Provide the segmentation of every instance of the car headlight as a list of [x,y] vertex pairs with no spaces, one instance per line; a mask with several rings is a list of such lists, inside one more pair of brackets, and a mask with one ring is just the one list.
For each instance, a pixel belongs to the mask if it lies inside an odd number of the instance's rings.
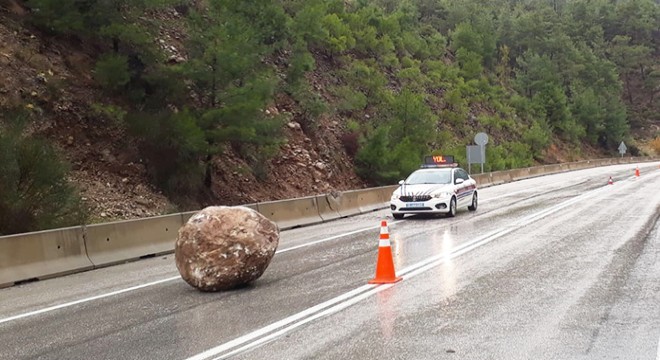
[[391,199],[392,201],[397,200],[399,199],[399,195],[397,194],[393,194],[391,197]]
[[434,193],[433,196],[435,198],[446,198],[451,196],[451,193],[447,192],[437,192],[439,193]]

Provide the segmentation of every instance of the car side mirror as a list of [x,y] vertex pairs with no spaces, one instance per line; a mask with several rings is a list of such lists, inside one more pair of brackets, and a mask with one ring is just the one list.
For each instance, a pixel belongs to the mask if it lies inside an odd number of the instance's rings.
[[457,178],[455,181],[455,183],[456,185],[464,183],[464,179],[460,178]]
[[404,185],[405,184],[405,180],[401,180],[397,183],[400,185]]

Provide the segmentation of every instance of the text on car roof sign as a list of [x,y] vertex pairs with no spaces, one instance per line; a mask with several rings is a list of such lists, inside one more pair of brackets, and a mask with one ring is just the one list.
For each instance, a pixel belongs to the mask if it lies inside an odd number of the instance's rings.
[[424,164],[427,165],[450,165],[454,163],[454,157],[450,155],[434,155],[432,156],[425,156],[424,160]]

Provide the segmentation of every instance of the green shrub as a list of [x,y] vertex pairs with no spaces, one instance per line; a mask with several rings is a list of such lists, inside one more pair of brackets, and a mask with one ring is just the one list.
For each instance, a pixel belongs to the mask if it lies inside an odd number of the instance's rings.
[[398,68],[400,65],[398,57],[394,54],[388,54],[384,56],[383,56],[380,62],[383,66],[390,69],[391,70]]
[[318,120],[320,116],[328,111],[328,107],[326,102],[319,94],[315,93],[307,83],[300,83],[293,92],[292,96],[298,103],[303,115],[299,121],[304,132],[308,134],[315,134],[318,127]]
[[341,112],[346,112],[359,111],[364,109],[367,105],[367,98],[361,91],[355,90],[350,87],[346,86],[341,86],[334,89],[334,94],[340,99],[336,109]]
[[523,133],[523,140],[530,148],[534,157],[538,157],[541,155],[541,151],[547,147],[550,142],[551,131],[547,125],[544,121],[534,121],[532,125]]
[[266,145],[256,146],[252,146],[250,152],[247,157],[249,162],[252,173],[257,180],[263,181],[267,179],[268,175],[268,169],[269,160],[273,158],[277,154],[279,150],[279,144],[268,144]]
[[420,67],[412,67],[403,69],[398,72],[397,76],[401,84],[406,87],[415,89],[420,91],[424,91],[424,86],[428,83],[426,76],[421,72]]
[[87,218],[87,212],[76,190],[67,180],[69,173],[67,164],[61,160],[50,143],[37,137],[22,135],[22,127],[10,129],[3,129],[0,123],[0,185],[0,235],[10,234],[83,224]]
[[348,119],[346,123],[347,130],[350,132],[354,132],[356,133],[360,132],[361,128],[361,127],[360,123],[355,120],[351,119]]
[[533,160],[529,145],[518,142],[508,142],[496,145],[492,144],[487,145],[486,150],[486,162],[484,166],[485,171],[496,171],[530,166],[533,164]]
[[485,171],[494,171],[503,170],[507,168],[507,152],[505,148],[501,145],[489,145],[486,149],[486,162],[484,166]]
[[138,104],[146,109],[153,111],[158,111],[162,110],[164,104],[172,105],[182,109],[188,101],[189,90],[186,86],[182,66],[159,66],[141,75],[141,86],[132,86],[132,83],[127,86],[136,88],[133,92],[133,102]]
[[48,31],[58,33],[64,33],[75,32],[84,30],[84,18],[81,11],[79,1],[75,0],[28,0],[27,4],[33,12],[32,20],[34,24]]
[[376,64],[370,62],[354,61],[349,66],[347,69],[341,72],[342,77],[346,80],[348,86],[360,91],[367,97],[369,104],[378,104],[384,101],[386,97],[385,94],[388,81]]
[[400,170],[392,168],[392,153],[390,148],[389,129],[383,126],[376,129],[367,137],[362,140],[362,143],[355,157],[356,171],[362,178],[379,185],[394,183],[400,176]]
[[505,144],[506,154],[506,165],[508,169],[527,167],[531,166],[533,162],[532,156],[529,145],[518,142],[510,142]]
[[125,117],[127,113],[125,110],[118,106],[112,105],[113,104],[92,103],[90,106],[93,113],[97,116],[105,118],[109,120],[109,122],[115,125],[123,125]]
[[434,138],[436,117],[428,106],[425,101],[425,94],[405,88],[400,93],[393,96],[389,103],[390,124],[392,129],[391,136],[394,141],[398,142],[407,137],[415,139],[416,143],[425,148]]
[[391,152],[390,162],[388,165],[392,170],[396,171],[396,175],[394,174],[383,183],[389,185],[394,184],[398,181],[407,177],[410,173],[419,168],[422,161],[425,150],[425,147],[420,148],[420,144],[419,144],[408,136],[394,146]]
[[456,57],[459,64],[461,68],[461,74],[467,79],[475,79],[479,77],[483,71],[482,62],[481,56],[477,53],[468,50],[464,48],[459,48],[456,53]]
[[165,112],[157,114],[136,113],[128,115],[127,119],[131,133],[136,137],[139,143],[139,147],[152,182],[177,202],[184,202],[190,199],[195,199],[202,189],[205,176],[203,162],[209,151],[204,132],[199,127],[194,115],[189,110],[174,114]]
[[323,40],[326,49],[331,56],[344,52],[353,48],[356,44],[356,40],[352,35],[350,29],[337,14],[328,14],[320,21],[324,29],[325,36]]
[[573,119],[566,119],[556,127],[561,131],[563,136],[577,146],[580,142],[580,139],[584,138],[586,133],[584,126]]
[[416,64],[415,60],[413,58],[406,56],[401,59],[401,65],[403,68],[407,68],[414,67]]
[[118,91],[124,87],[130,80],[130,74],[128,66],[128,60],[126,56],[115,54],[106,54],[99,59],[96,64],[94,77],[104,89],[114,92]]
[[304,80],[305,74],[315,68],[315,59],[307,50],[303,44],[296,44],[294,51],[290,59],[288,67],[286,80],[289,85],[293,85]]
[[393,140],[393,138],[400,138],[400,134],[392,134],[390,128],[386,126],[380,126],[367,135],[362,141],[355,157],[356,171],[362,178],[371,182],[377,185],[391,185],[404,178],[413,171],[418,168],[422,160],[423,156],[428,150],[427,145],[419,143],[418,139],[412,136],[403,138],[399,140]]

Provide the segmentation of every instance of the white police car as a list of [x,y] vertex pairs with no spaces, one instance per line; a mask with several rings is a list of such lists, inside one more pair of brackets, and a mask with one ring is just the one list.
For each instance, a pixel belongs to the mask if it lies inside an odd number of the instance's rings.
[[458,208],[466,207],[471,211],[476,211],[478,204],[477,183],[464,169],[460,168],[454,161],[452,156],[427,156],[421,169],[414,171],[407,179],[400,182],[400,187],[393,192],[390,206],[392,214],[395,219],[402,219],[405,214],[445,214],[450,217],[455,217]]

